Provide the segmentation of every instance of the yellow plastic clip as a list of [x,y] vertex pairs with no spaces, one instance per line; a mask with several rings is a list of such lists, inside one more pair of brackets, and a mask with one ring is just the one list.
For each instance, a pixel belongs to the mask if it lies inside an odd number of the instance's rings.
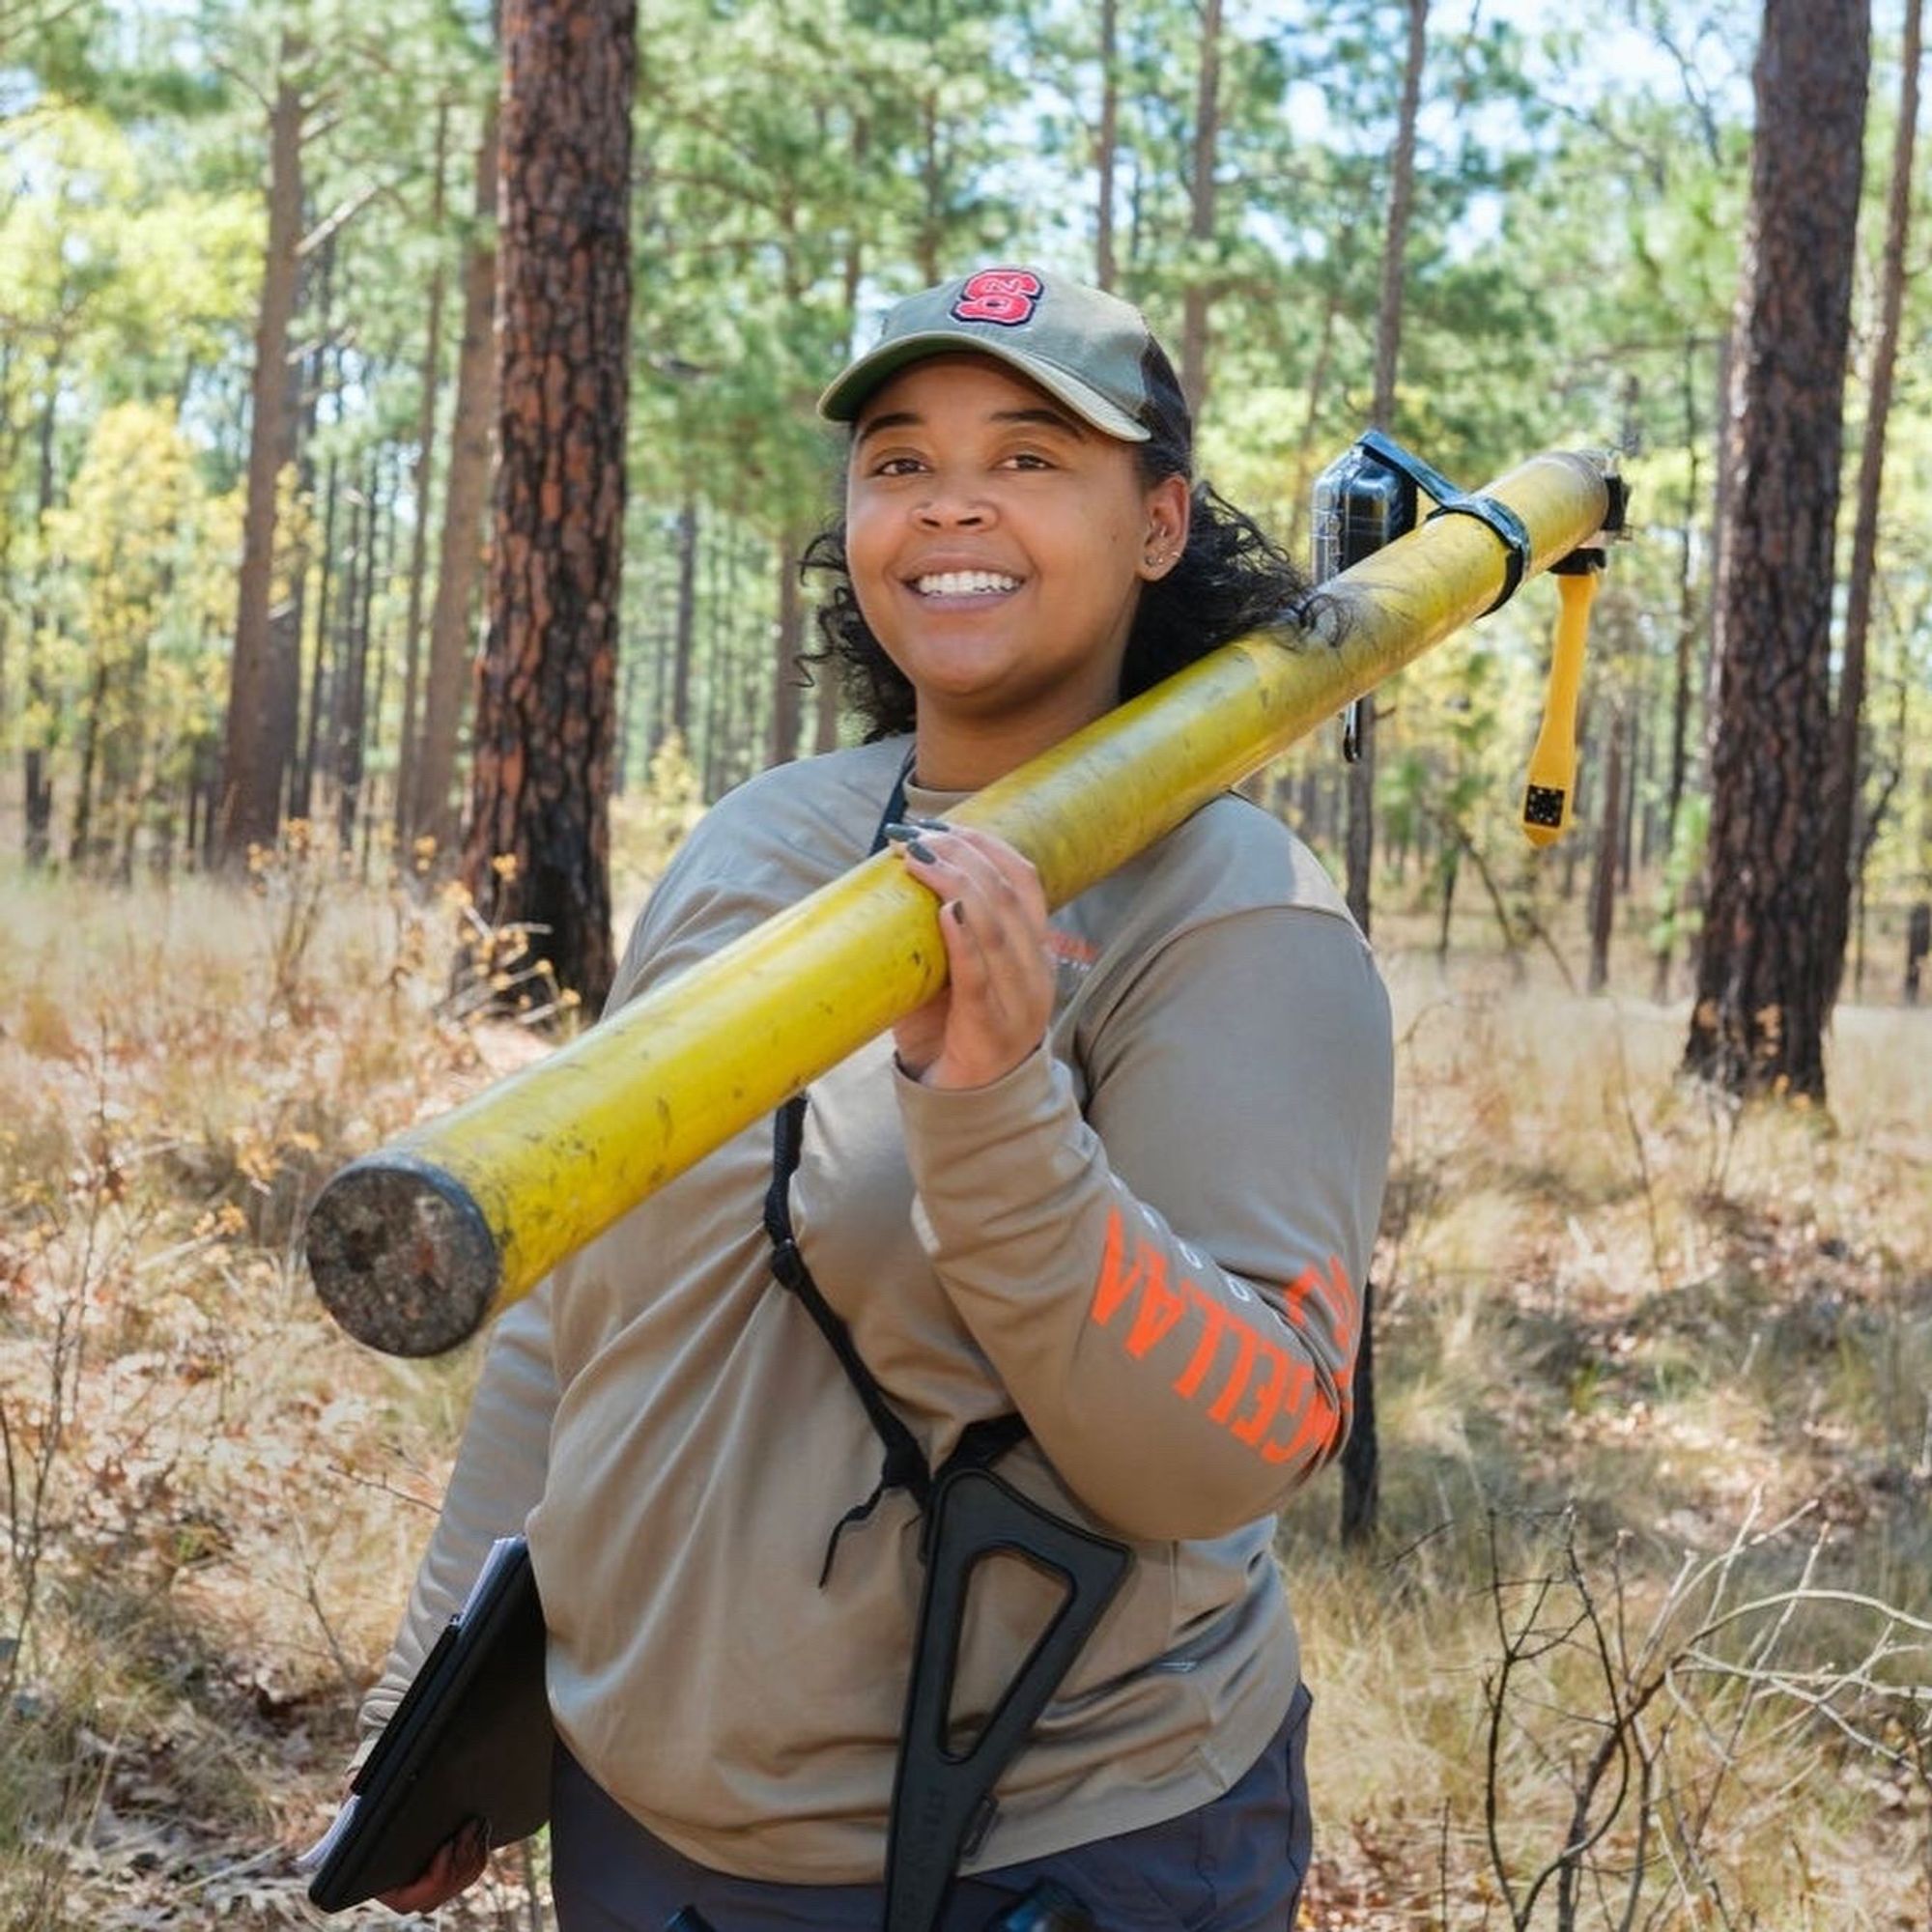
[[1560,838],[1571,822],[1577,765],[1577,720],[1586,650],[1590,613],[1605,559],[1603,550],[1581,549],[1554,567],[1560,602],[1553,640],[1548,698],[1539,735],[1530,760],[1521,816],[1523,831],[1532,843],[1543,848]]

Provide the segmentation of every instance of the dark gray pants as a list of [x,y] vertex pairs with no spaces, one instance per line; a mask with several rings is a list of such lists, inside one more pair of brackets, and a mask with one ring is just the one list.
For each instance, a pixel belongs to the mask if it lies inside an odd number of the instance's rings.
[[[1053,1879],[1078,1895],[1103,1932],[1290,1932],[1310,1855],[1311,1827],[1304,1775],[1309,1693],[1299,1688],[1283,1726],[1249,1773],[1221,1798],[1179,1819],[954,1883],[941,1932],[979,1932],[1041,1880]],[[679,1908],[695,1904],[720,1932],[880,1932],[884,1889],[878,1886],[791,1886],[716,1874],[679,1856],[636,1823],[559,1747],[554,1780],[552,1819],[553,1883],[561,1932],[659,1932]]]

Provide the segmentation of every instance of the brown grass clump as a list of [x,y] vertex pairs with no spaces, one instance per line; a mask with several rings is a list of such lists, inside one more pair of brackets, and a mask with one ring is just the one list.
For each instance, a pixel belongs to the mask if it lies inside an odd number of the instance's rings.
[[[1379,1255],[1383,1512],[1378,1543],[1363,1556],[1337,1549],[1332,1483],[1299,1500],[1281,1540],[1319,1710],[1311,1763],[1320,1830],[1310,1925],[1905,1926],[1932,1917],[1932,1014],[1842,1010],[1835,1026],[1831,1112],[1733,1108],[1673,1080],[1682,1013],[1511,985],[1481,961],[1436,972],[1397,959],[1401,1087],[1396,1159]],[[9,881],[11,945],[0,960],[0,1921],[27,1932],[199,1923],[312,1924],[290,1856],[326,1822],[350,1747],[354,1704],[388,1642],[460,1425],[475,1358],[404,1363],[355,1347],[319,1314],[292,1248],[304,1206],[331,1168],[542,1048],[528,1033],[471,1016],[447,978],[453,910],[412,885],[359,887],[319,853],[268,858],[246,890],[189,880],[115,893],[70,882]],[[532,1925],[531,1874],[516,1860],[440,1923]],[[666,843],[647,828],[627,846],[645,874]]]

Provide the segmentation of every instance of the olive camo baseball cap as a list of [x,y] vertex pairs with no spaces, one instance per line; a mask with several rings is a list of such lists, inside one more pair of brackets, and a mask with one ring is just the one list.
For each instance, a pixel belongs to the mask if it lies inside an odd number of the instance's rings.
[[876,346],[855,360],[825,391],[818,404],[820,416],[832,422],[852,422],[872,391],[899,369],[931,355],[963,351],[984,354],[1011,365],[1105,435],[1129,441],[1147,441],[1152,424],[1165,418],[1187,437],[1186,410],[1168,361],[1140,312],[1128,302],[1069,278],[1021,267],[984,269],[902,299],[887,313]]

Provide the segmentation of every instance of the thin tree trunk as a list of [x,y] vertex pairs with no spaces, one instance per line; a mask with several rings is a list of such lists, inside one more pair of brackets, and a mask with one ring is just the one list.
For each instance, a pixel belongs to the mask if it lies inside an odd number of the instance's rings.
[[276,838],[282,774],[276,753],[288,736],[274,714],[279,693],[270,622],[280,475],[294,458],[295,412],[289,407],[288,346],[298,295],[302,205],[302,101],[289,71],[300,48],[285,36],[281,50],[281,71],[270,116],[269,219],[263,283],[257,317],[242,547],[225,741],[223,790],[217,834],[221,856],[232,863],[253,844],[271,845]]
[[630,306],[629,194],[636,68],[636,0],[506,0],[503,34],[499,464],[491,555],[491,625],[477,704],[471,822],[464,852],[464,880],[486,920],[538,923],[559,986],[596,1012],[612,981],[608,810],[623,553]]
[[[402,701],[393,821],[399,845],[413,834],[416,810],[414,773],[417,755],[417,711],[434,453],[435,417],[440,372],[442,317],[446,279],[443,254],[439,244],[428,294],[412,488],[414,509],[409,571]],[[431,216],[431,233],[440,245],[444,226],[448,104],[439,102],[435,140]]]
[[[24,856],[30,869],[45,867],[51,846],[52,786],[47,765],[47,747],[38,726],[29,736],[23,757]],[[44,544],[46,521],[55,503],[54,441],[63,355],[58,346],[48,358],[46,394],[40,416],[37,443],[36,530]],[[34,602],[28,613],[24,683],[28,708],[38,713],[48,701],[41,637],[47,618],[43,600],[48,581],[48,564],[43,547],[36,570]]]
[[1622,833],[1625,720],[1619,709],[1612,708],[1605,736],[1606,751],[1602,781],[1603,808],[1599,814],[1589,892],[1590,952],[1586,984],[1590,993],[1602,992],[1607,980]]
[[374,572],[376,483],[372,474],[352,521],[352,552],[345,588],[345,628],[336,713],[337,843],[345,851],[353,851],[361,798],[366,715],[370,602]]
[[1735,358],[1735,473],[1719,591],[1719,695],[1712,764],[1712,816],[1696,999],[1686,1047],[1685,1067],[1739,1094],[1759,1089],[1824,1098],[1823,1029],[1830,999],[1817,854],[1830,753],[1829,658],[1845,363],[1867,76],[1868,0],[1767,0],[1758,57],[1747,285]]
[[1096,199],[1095,280],[1100,289],[1113,291],[1118,275],[1115,237],[1116,166],[1119,136],[1118,0],[1100,0],[1098,52],[1101,91],[1100,118],[1095,149]]
[[1910,221],[1921,50],[1922,0],[1906,0],[1900,101],[1889,193],[1881,286],[1881,310],[1861,454],[1840,675],[1832,724],[1823,833],[1816,854],[1824,921],[1821,964],[1828,1005],[1835,999],[1842,978],[1853,880],[1852,851],[1861,781],[1861,724],[1886,446],[1900,331]]
[[1215,233],[1219,131],[1219,76],[1223,0],[1204,0],[1197,76],[1188,234],[1190,253],[1183,298],[1180,380],[1190,409],[1198,419],[1208,387],[1209,314],[1213,296],[1208,258]]
[[291,817],[306,821],[311,818],[315,808],[314,788],[323,738],[322,721],[330,706],[330,649],[331,593],[336,568],[335,543],[339,476],[339,459],[329,456],[324,488],[323,534],[304,739],[296,787],[291,800]]
[[[1383,244],[1371,419],[1377,428],[1392,429],[1404,305],[1404,268],[1412,197],[1416,126],[1426,51],[1427,0],[1408,0],[1408,32],[1400,113],[1391,164],[1391,185]],[[1359,756],[1348,770],[1349,805],[1346,854],[1346,889],[1349,907],[1365,936],[1371,931],[1376,765],[1375,701],[1372,693],[1357,709]]]
[[688,492],[679,509],[676,537],[677,582],[673,641],[673,670],[670,714],[671,727],[683,741],[688,755],[695,755],[692,727],[692,683],[696,638],[696,581],[699,529],[696,497]]
[[803,688],[800,682],[798,659],[803,646],[803,609],[795,558],[803,545],[795,530],[781,532],[777,556],[777,618],[772,695],[772,729],[769,762],[775,764],[790,761],[798,755]]
[[474,654],[474,612],[481,568],[495,431],[497,377],[494,321],[497,274],[494,234],[497,173],[497,118],[494,107],[487,112],[477,149],[472,221],[462,269],[463,317],[435,599],[432,606],[422,727],[413,764],[409,828],[412,837],[434,838],[438,853],[453,851],[458,829],[454,790],[457,748]]

